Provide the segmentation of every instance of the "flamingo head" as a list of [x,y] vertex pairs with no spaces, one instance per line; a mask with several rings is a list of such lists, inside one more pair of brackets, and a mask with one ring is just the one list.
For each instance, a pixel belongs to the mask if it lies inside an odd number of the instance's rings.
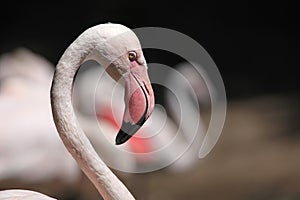
[[154,95],[148,75],[147,70],[147,65],[138,39],[132,30],[122,25],[116,24],[107,24],[107,26],[110,31],[105,30],[104,32],[108,34],[105,38],[105,41],[98,47],[98,51],[101,55],[102,59],[100,64],[105,66],[106,72],[115,80],[123,85],[125,89],[125,95],[124,99],[125,103],[125,110],[123,115],[123,119],[120,131],[118,133],[115,141],[117,145],[124,143],[134,135],[149,117],[153,110],[154,106]]

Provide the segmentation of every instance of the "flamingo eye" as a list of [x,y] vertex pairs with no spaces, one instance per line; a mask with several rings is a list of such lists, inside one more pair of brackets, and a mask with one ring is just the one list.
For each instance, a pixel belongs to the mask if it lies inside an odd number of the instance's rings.
[[131,51],[128,53],[128,57],[130,61],[131,62],[135,61],[137,57],[137,53],[133,51]]

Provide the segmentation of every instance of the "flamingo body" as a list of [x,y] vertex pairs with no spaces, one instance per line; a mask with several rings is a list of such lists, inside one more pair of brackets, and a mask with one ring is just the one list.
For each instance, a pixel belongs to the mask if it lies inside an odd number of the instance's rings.
[[55,199],[40,193],[34,191],[24,190],[19,190],[15,189],[17,190],[5,190],[0,192],[0,199],[3,200],[55,200]]
[[18,49],[13,52],[2,55],[0,59],[0,122],[0,140],[0,180],[17,180],[29,183],[45,182],[54,179],[69,183],[79,178],[80,170],[72,158],[65,149],[60,141],[52,119],[51,112],[49,90],[53,73],[53,66],[43,58],[25,49]]

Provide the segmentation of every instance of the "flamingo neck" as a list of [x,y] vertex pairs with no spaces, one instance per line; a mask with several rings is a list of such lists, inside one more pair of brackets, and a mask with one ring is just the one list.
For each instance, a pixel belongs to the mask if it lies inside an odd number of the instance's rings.
[[[65,146],[79,165],[82,170],[92,182],[104,199],[114,199],[118,200],[125,199],[134,199],[130,192],[128,190],[99,157],[92,146],[90,142],[80,127],[74,112],[71,99],[72,93],[73,82],[77,71],[86,58],[92,53],[95,47],[96,40],[88,38],[87,37],[83,34],[73,42],[67,49],[58,63],[54,75],[51,90],[51,104],[54,121],[58,132]],[[92,36],[90,32],[87,36]]]

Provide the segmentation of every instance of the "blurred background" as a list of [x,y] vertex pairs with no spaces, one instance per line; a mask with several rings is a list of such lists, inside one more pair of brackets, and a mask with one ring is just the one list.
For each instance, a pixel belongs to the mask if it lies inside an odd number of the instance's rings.
[[[300,127],[298,121],[300,117],[298,71],[299,39],[299,21],[290,2],[277,1],[256,3],[249,1],[211,1],[195,2],[133,1],[125,2],[106,1],[62,2],[57,3],[24,1],[20,2],[7,1],[1,5],[0,20],[0,92],[1,97],[0,154],[0,189],[20,188],[37,190],[60,199],[99,199],[99,195],[88,180],[77,170],[76,165],[63,149],[59,149],[61,144],[56,142],[58,138],[47,139],[57,145],[56,151],[67,158],[53,158],[52,162],[42,160],[46,155],[41,154],[38,161],[44,170],[50,170],[45,173],[39,167],[22,164],[20,160],[9,161],[16,157],[13,144],[24,143],[24,139],[11,133],[25,134],[25,126],[19,125],[31,114],[35,116],[42,112],[42,107],[47,105],[47,98],[39,111],[34,111],[27,105],[40,105],[32,101],[46,96],[55,65],[64,51],[74,39],[86,29],[99,23],[112,22],[120,23],[132,28],[153,26],[172,29],[188,35],[204,47],[218,67],[224,81],[228,103],[226,122],[220,139],[210,154],[190,167],[179,172],[171,172],[166,169],[144,174],[130,174],[114,171],[138,199],[235,199],[239,200],[284,199],[300,199]],[[148,49],[143,52],[148,62],[161,63],[170,66],[175,66],[182,61],[180,57],[167,52]],[[53,147],[47,142],[41,144],[29,143],[24,149],[35,147],[31,152],[19,151],[18,156],[27,161],[42,145],[49,152],[53,151]],[[156,97],[157,104],[166,104],[160,86],[154,86]],[[51,116],[45,116],[35,131],[39,132],[48,126]],[[37,167],[34,171],[35,177],[28,177],[25,171]],[[41,91],[32,95],[29,88],[37,85],[42,86],[34,91]],[[35,71],[34,75],[44,78],[30,80],[30,71]],[[204,109],[203,120],[208,119],[209,114]],[[49,126],[46,133],[56,132]],[[45,71],[39,69],[39,65],[47,66]],[[57,173],[55,167],[66,170]],[[16,71],[7,72],[5,67]],[[25,70],[21,65],[29,65]],[[12,76],[17,78],[7,80]],[[1,140],[7,142],[2,145]]]

